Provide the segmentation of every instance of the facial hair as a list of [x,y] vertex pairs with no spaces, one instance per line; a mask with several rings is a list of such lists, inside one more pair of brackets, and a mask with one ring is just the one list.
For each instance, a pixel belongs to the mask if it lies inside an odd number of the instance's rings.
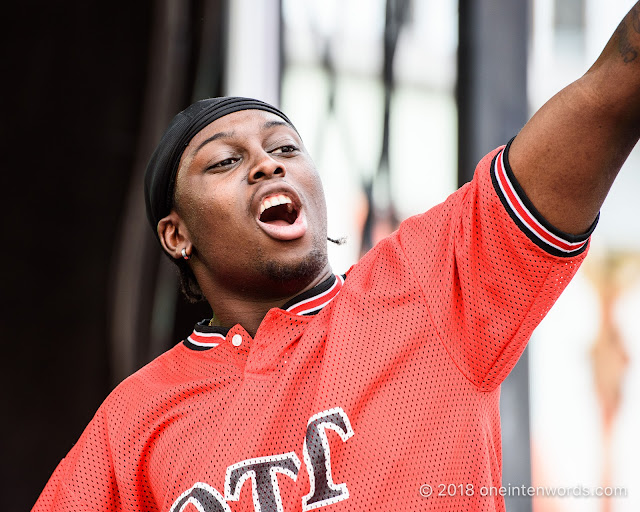
[[316,236],[311,250],[302,260],[295,262],[284,262],[271,259],[266,259],[259,254],[255,261],[257,271],[272,281],[280,283],[299,283],[298,286],[304,287],[314,279],[327,266],[328,262],[326,247],[326,241]]

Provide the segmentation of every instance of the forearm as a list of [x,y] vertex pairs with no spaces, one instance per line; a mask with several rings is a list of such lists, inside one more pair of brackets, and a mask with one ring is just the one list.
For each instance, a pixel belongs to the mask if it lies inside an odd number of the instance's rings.
[[592,90],[598,101],[615,116],[638,136],[640,126],[640,1],[631,9],[619,25],[597,60],[581,80],[585,81]]
[[619,25],[597,61],[584,76],[564,89],[545,104],[527,124],[516,138],[512,147],[511,161],[514,173],[533,204],[548,221],[565,232],[577,234],[586,230],[594,220],[618,172],[640,135],[640,1],[631,10]]

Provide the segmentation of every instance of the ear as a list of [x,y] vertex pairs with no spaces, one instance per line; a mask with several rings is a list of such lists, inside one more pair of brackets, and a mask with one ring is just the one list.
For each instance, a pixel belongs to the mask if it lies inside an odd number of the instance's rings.
[[182,258],[182,251],[184,248],[189,255],[192,251],[192,246],[188,232],[184,223],[178,213],[173,209],[170,214],[160,220],[157,226],[157,233],[162,246],[165,251],[175,259]]

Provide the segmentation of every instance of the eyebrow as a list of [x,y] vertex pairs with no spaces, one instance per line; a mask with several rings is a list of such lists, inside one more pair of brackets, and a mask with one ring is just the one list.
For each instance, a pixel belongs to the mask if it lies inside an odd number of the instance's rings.
[[270,120],[272,121],[268,121],[263,125],[262,130],[267,129],[276,126],[284,126],[290,128],[291,128],[291,125],[281,120]]
[[[205,145],[218,139],[225,138],[229,138],[233,136],[235,132],[231,131],[232,132],[219,132],[208,138],[201,143],[194,151],[193,155],[197,154]],[[282,126],[286,127],[291,128],[291,125],[283,121],[279,120],[270,120],[263,124],[262,129],[265,130],[277,126]]]
[[201,143],[195,150],[193,154],[194,155],[198,153],[204,146],[211,142],[221,138],[229,138],[233,136],[234,132],[230,132],[219,132],[208,138]]

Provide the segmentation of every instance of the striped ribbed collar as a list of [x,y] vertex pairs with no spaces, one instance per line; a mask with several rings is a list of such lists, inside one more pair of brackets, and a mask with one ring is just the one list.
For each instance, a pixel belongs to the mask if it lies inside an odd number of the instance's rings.
[[281,309],[294,314],[303,316],[307,316],[316,314],[334,298],[339,292],[343,285],[346,276],[340,275],[332,275],[324,281],[311,289],[298,295],[283,305]]
[[[338,295],[344,283],[346,275],[332,275],[324,281],[312,288],[298,295],[283,305],[281,309],[289,313],[300,316],[311,316],[318,313]],[[229,328],[218,326],[209,326],[209,318],[196,324],[192,333],[183,343],[188,347],[195,350],[206,350],[215,347],[224,341],[229,331]]]

